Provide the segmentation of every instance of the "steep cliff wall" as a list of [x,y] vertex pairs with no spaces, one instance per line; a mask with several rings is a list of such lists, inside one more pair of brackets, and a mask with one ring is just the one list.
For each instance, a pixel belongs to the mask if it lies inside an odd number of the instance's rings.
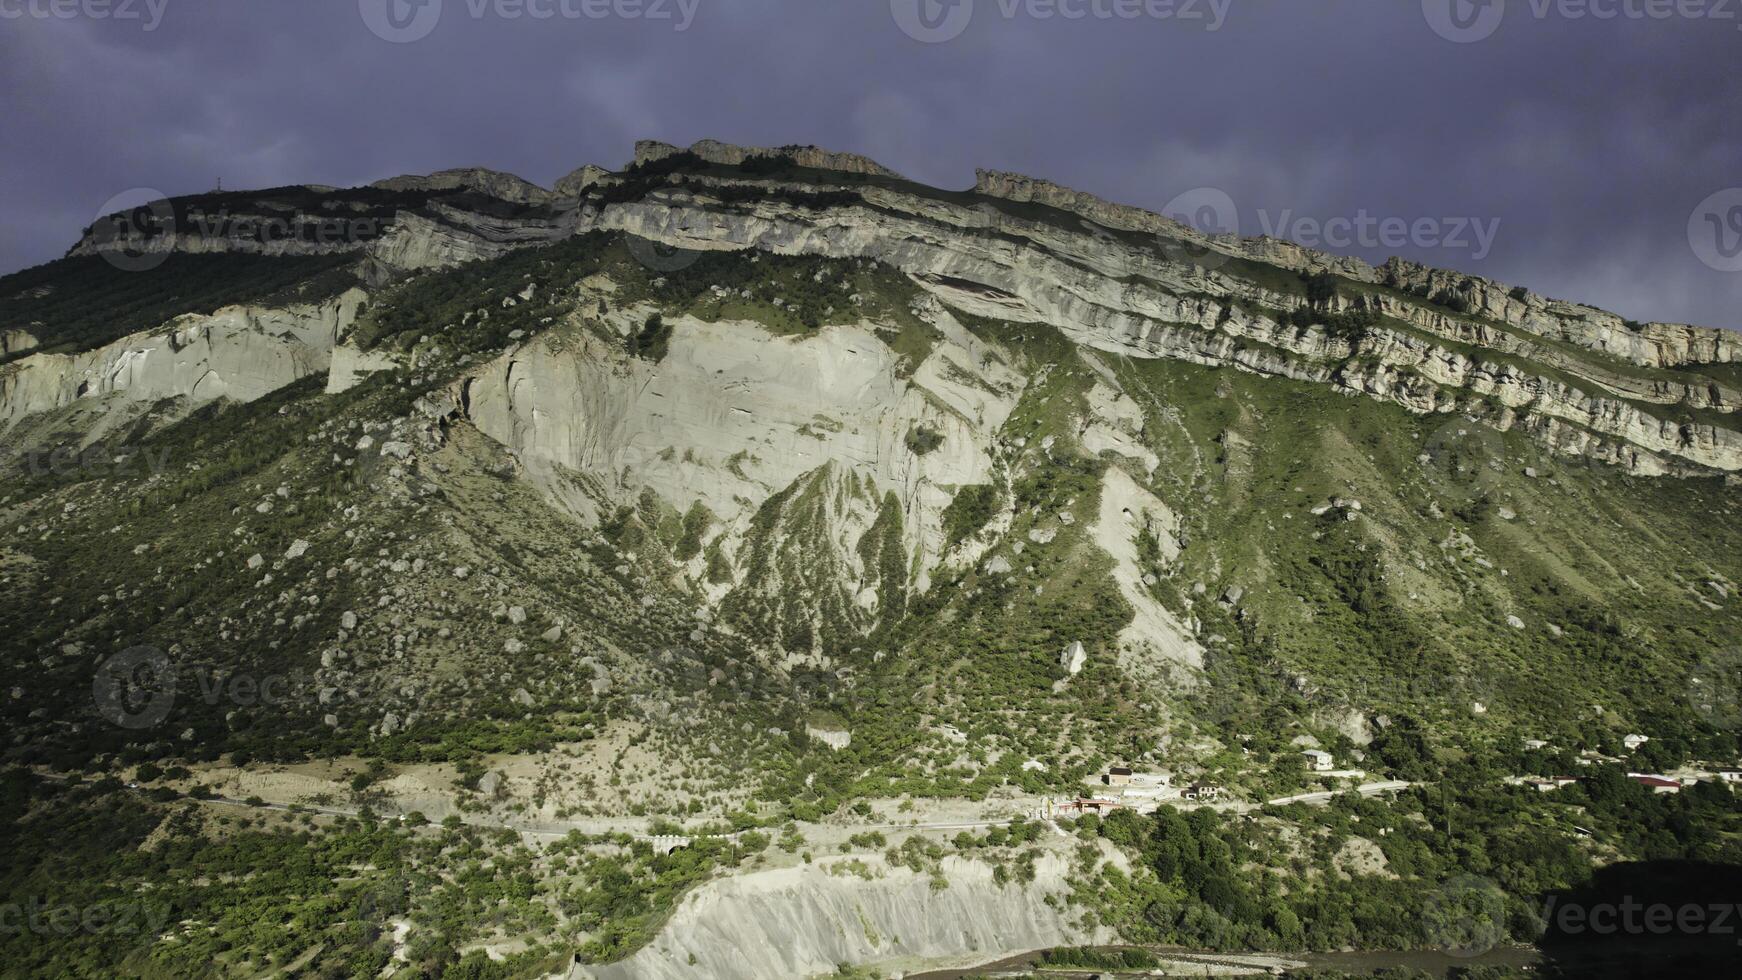
[[0,369],[0,427],[9,428],[29,415],[60,409],[79,399],[103,399],[143,405],[178,397],[197,404],[221,398],[247,402],[309,375],[327,372],[334,347],[353,323],[366,294],[353,290],[322,304],[274,309],[230,307],[209,316],[185,315],[157,330],[135,334],[97,349],[76,354],[35,353]]
[[829,873],[827,864],[753,873],[712,882],[691,895],[652,944],[620,963],[574,968],[569,980],[686,980],[702,976],[724,980],[794,980],[833,973],[839,964],[890,964],[911,969],[927,960],[992,959],[1045,947],[1107,940],[1108,934],[1082,929],[1062,901],[1045,900],[1069,892],[1069,862],[1055,853],[1037,861],[1035,882],[997,884],[988,864],[946,857],[942,873],[949,887],[934,889],[928,876],[868,859],[878,876],[868,881],[848,872]]

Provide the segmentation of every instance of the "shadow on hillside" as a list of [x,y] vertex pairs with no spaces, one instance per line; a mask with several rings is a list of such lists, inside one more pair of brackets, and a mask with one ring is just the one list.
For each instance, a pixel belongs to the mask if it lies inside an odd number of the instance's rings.
[[1539,975],[1557,980],[1593,978],[1690,978],[1742,975],[1742,867],[1687,861],[1655,861],[1613,865],[1598,872],[1587,887],[1552,894],[1543,907],[1549,921],[1539,945],[1544,958]]

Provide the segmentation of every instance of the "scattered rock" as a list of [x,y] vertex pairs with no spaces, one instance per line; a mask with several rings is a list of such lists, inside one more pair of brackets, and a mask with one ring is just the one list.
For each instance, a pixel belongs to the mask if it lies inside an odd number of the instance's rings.
[[1059,659],[1060,665],[1069,676],[1076,676],[1081,672],[1087,661],[1087,655],[1086,650],[1080,641],[1074,641],[1062,652]]

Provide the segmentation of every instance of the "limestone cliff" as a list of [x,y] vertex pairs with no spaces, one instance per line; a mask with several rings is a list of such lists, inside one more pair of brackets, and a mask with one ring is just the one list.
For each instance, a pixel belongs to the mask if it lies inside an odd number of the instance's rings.
[[309,375],[327,372],[334,348],[353,323],[366,294],[353,289],[335,299],[316,305],[267,309],[233,306],[208,316],[185,315],[157,330],[137,333],[97,349],[75,354],[37,353],[0,368],[0,428],[9,429],[28,416],[61,409],[80,399],[145,406],[168,399],[184,399],[190,406],[220,398],[247,402]]
[[990,865],[952,857],[942,863],[948,887],[935,888],[928,877],[902,868],[887,868],[877,859],[869,882],[841,868],[831,873],[827,859],[819,865],[752,873],[716,881],[689,896],[654,943],[627,959],[603,966],[575,966],[569,980],[681,980],[701,976],[730,980],[785,980],[831,974],[839,964],[885,964],[909,968],[937,958],[986,961],[1050,946],[1107,941],[1112,933],[1081,927],[1060,897],[1069,892],[1070,862],[1051,852],[1037,862],[1034,882],[997,884]]

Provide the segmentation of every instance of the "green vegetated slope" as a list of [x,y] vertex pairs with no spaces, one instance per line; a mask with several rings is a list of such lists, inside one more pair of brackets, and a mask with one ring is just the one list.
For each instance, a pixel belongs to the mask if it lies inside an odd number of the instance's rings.
[[[962,539],[1006,509],[1014,520],[994,549],[1014,572],[946,571],[930,591],[909,596],[898,533],[859,543],[889,582],[879,616],[843,607],[823,620],[851,669],[802,690],[864,704],[855,722],[891,732],[894,744],[857,746],[912,777],[908,743],[946,723],[1002,750],[997,768],[958,766],[935,787],[1062,782],[1116,754],[1153,754],[1160,732],[1198,730],[1228,746],[1239,733],[1276,746],[1302,732],[1333,742],[1353,717],[1406,712],[1456,744],[1551,736],[1592,745],[1622,729],[1699,736],[1689,677],[1734,643],[1735,493],[1713,480],[1647,480],[1541,453],[1532,441],[1456,416],[1422,416],[1310,385],[1164,361],[1115,360],[1117,382],[1144,410],[1143,441],[1161,462],[1150,475],[1126,460],[1091,458],[1076,440],[1094,372],[1053,329],[961,316],[1034,381],[999,435],[1004,486],[964,487],[946,517]],[[621,555],[635,552],[672,591],[674,625],[702,604],[696,586],[674,574],[709,518],[648,501],[591,532],[556,513],[482,440],[453,440],[447,472],[424,470],[382,488],[356,480],[357,438],[379,430],[518,332],[579,328],[625,343],[578,303],[573,285],[601,273],[620,285],[612,304],[651,303],[665,314],[758,320],[776,332],[804,332],[849,315],[888,323],[890,342],[924,358],[931,333],[909,311],[913,286],[877,264],[716,252],[677,272],[648,271],[616,236],[592,235],[447,272],[424,274],[376,299],[359,330],[364,343],[426,352],[420,376],[386,375],[347,396],[323,396],[314,380],[250,406],[207,408],[140,445],[166,472],[27,474],[7,505],[35,516],[30,595],[68,614],[44,619],[17,603],[13,650],[86,644],[49,673],[72,700],[89,659],[116,642],[208,647],[211,664],[310,667],[345,609],[392,593],[392,560],[489,567],[577,618],[613,606],[569,597],[633,588]],[[1107,656],[1130,616],[1104,554],[1087,540],[1105,467],[1121,465],[1183,517],[1183,553],[1171,566],[1154,558],[1152,594],[1195,630],[1207,653],[1205,675],[1143,690]],[[746,587],[724,609],[747,663],[752,650],[809,649],[815,639],[796,610],[777,616]],[[430,684],[498,652],[508,638],[432,637],[431,619],[419,639],[456,651],[394,666]],[[235,570],[256,553],[273,562],[299,537],[316,556],[281,596],[260,596]],[[1073,641],[1095,652],[1086,676],[1059,692],[1057,654]],[[787,602],[825,601],[824,569],[790,568]],[[373,716],[293,737],[303,748],[367,737]],[[354,569],[370,543],[389,552],[379,584],[360,587]],[[689,633],[629,618],[622,642],[653,650],[642,630],[676,641]],[[1062,511],[1082,518],[1042,544],[1027,533]],[[770,521],[791,505],[818,493],[795,485],[764,507]],[[517,676],[497,691],[465,694],[455,708],[503,698],[526,682]],[[847,485],[868,510],[883,507],[872,486]],[[888,689],[931,699],[893,712]],[[454,582],[441,605],[467,615]],[[521,553],[522,544],[552,553],[548,566]],[[1015,774],[1032,757],[1051,775]],[[800,561],[818,549],[795,548],[778,561]]]
[[[182,938],[21,948],[13,962],[72,973],[243,975],[308,956],[335,975],[376,975],[392,960],[394,918],[417,923],[401,968],[500,977],[542,975],[570,955],[614,959],[645,943],[685,887],[746,861],[768,841],[717,842],[679,859],[621,840],[531,849],[466,828],[385,828],[371,819],[214,821],[167,786],[145,803],[101,777],[226,761],[244,768],[338,758],[372,765],[351,803],[400,766],[446,763],[463,807],[488,809],[479,776],[504,759],[579,755],[625,723],[685,798],[671,813],[767,830],[841,813],[869,798],[1077,792],[1088,774],[1119,761],[1210,778],[1252,801],[1308,786],[1291,742],[1306,734],[1379,777],[1459,782],[1451,804],[1422,789],[1399,811],[1266,812],[1311,840],[1294,851],[1210,818],[1078,826],[1141,858],[1132,878],[1083,858],[1103,892],[1083,905],[1134,939],[1237,946],[1408,945],[1434,941],[1395,922],[1461,868],[1489,875],[1516,901],[1582,883],[1594,865],[1622,859],[1734,859],[1733,803],[1631,801],[1632,784],[1590,790],[1605,850],[1568,853],[1572,809],[1494,786],[1504,775],[1569,769],[1580,748],[1619,756],[1622,734],[1651,732],[1637,768],[1734,759],[1736,710],[1701,686],[1737,665],[1738,493],[1716,480],[1648,480],[1542,453],[1535,443],[1456,415],[1424,417],[1315,386],[1168,361],[1099,358],[1144,418],[1139,440],[1159,464],[1088,452],[1080,438],[1099,371],[1056,329],[956,315],[1030,382],[996,437],[995,483],[960,488],[944,519],[946,540],[987,545],[979,561],[941,570],[919,591],[899,499],[834,465],[813,470],[763,503],[742,555],[703,549],[713,516],[642,494],[588,526],[457,414],[434,419],[415,403],[444,397],[473,366],[527,335],[602,340],[657,363],[675,340],[663,324],[683,314],[796,337],[862,318],[876,324],[909,376],[941,339],[915,312],[915,285],[878,263],[711,252],[678,270],[649,270],[619,235],[590,235],[407,281],[376,294],[357,331],[364,346],[416,356],[417,369],[385,372],[339,396],[314,377],[249,405],[212,404],[163,427],[111,438],[80,468],[6,470],[0,653],[14,689],[0,704],[10,763],[88,776],[82,788],[12,777],[6,802],[11,850],[49,855],[60,811],[107,843],[17,867],[8,890],[47,893],[49,880],[85,880],[79,903],[129,896],[149,877],[169,875],[165,914],[210,928]],[[1203,670],[1119,663],[1118,636],[1133,614],[1091,532],[1108,468],[1117,466],[1181,516],[1178,560],[1143,548],[1145,586],[1205,650]],[[110,654],[144,643],[173,656],[187,685],[158,725],[130,730],[94,717],[92,673]],[[1327,876],[1310,888],[1292,882],[1330,867],[1358,815],[1405,886]],[[851,546],[879,595],[875,609],[841,604],[828,526],[849,509],[866,520]],[[99,335],[109,293],[55,310],[63,344]],[[330,269],[261,265],[249,290],[328,282]],[[277,697],[202,696],[235,675],[285,678]],[[534,937],[503,966],[467,949],[502,935]],[[1642,837],[1612,813],[1616,800],[1654,810]],[[562,492],[605,501],[598,474],[573,473]],[[1084,672],[1067,680],[1057,658],[1074,641],[1090,652]],[[606,801],[619,775],[563,771]],[[127,301],[148,312],[207,302],[140,294]],[[786,667],[787,654],[828,651],[833,668]],[[850,731],[850,745],[826,748],[806,726]],[[936,433],[914,431],[903,450],[937,452]],[[641,325],[625,336],[606,321],[632,307]],[[1520,755],[1524,737],[1551,740],[1553,754]],[[592,276],[615,284],[608,301],[581,287]],[[393,442],[420,446],[411,462],[383,449]]]
[[0,329],[21,329],[36,337],[41,351],[72,352],[94,348],[136,332],[157,328],[180,314],[214,312],[221,307],[240,304],[279,305],[318,301],[337,294],[357,281],[346,269],[357,261],[350,255],[276,257],[244,254],[177,254],[162,257],[162,263],[148,269],[123,269],[98,256],[70,257],[0,278]]
[[[1156,491],[1185,514],[1188,542],[1176,571],[1157,588],[1181,594],[1202,581],[1209,601],[1234,586],[1245,591],[1237,604],[1199,601],[1193,607],[1212,638],[1211,679],[1223,668],[1282,683],[1304,673],[1316,695],[1378,708],[1421,706],[1467,734],[1515,720],[1569,734],[1592,722],[1595,706],[1614,714],[1606,724],[1642,724],[1689,716],[1687,668],[1735,640],[1737,620],[1725,597],[1737,574],[1736,493],[1718,480],[1647,480],[1542,452],[1533,441],[1455,415],[1426,417],[1302,384],[1159,362],[1124,364],[1128,389],[1146,406],[1159,457]],[[1471,716],[1472,701],[1490,709],[1480,721]]]

